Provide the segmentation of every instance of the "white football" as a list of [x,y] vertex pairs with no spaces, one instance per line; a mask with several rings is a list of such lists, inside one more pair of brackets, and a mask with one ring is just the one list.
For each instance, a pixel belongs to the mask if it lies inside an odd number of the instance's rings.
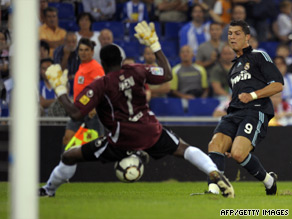
[[141,160],[138,156],[134,155],[131,155],[131,156],[124,158],[120,161],[115,163],[115,169],[116,175],[118,179],[124,182],[133,182],[137,181],[142,177],[144,170],[144,166]]

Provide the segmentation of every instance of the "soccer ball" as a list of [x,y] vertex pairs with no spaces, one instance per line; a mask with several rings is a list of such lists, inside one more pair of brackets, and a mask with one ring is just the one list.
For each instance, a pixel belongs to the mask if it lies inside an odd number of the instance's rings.
[[142,177],[144,170],[144,166],[140,158],[136,155],[132,155],[130,156],[122,159],[122,160],[115,163],[115,169],[116,175],[118,179],[124,182],[133,182],[137,181]]

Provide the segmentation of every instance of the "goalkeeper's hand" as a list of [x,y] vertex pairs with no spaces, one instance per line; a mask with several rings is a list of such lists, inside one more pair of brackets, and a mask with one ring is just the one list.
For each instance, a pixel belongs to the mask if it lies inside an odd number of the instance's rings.
[[150,47],[153,52],[157,52],[157,51],[161,50],[161,46],[158,40],[157,33],[156,35],[155,26],[153,22],[149,23],[149,26],[145,21],[141,21],[143,22],[138,23],[135,27],[136,34],[133,35],[138,39],[140,43]]
[[68,75],[68,71],[66,68],[63,72],[60,65],[58,64],[53,64],[55,65],[51,65],[46,71],[46,76],[50,84],[54,90],[57,96],[59,97],[64,94],[67,94],[67,89]]

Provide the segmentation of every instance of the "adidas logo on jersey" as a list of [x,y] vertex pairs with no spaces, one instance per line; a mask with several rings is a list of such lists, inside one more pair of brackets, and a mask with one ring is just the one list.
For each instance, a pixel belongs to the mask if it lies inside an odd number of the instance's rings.
[[232,87],[237,83],[242,80],[246,80],[251,79],[251,74],[249,73],[245,70],[244,70],[240,72],[240,74],[233,78],[231,78],[231,81]]

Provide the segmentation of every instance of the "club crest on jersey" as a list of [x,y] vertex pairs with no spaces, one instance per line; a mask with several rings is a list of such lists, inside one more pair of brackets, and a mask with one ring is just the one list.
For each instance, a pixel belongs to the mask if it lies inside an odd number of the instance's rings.
[[84,76],[79,76],[78,79],[78,84],[83,84],[84,82]]
[[151,67],[150,70],[151,74],[161,76],[165,75],[164,74],[163,68],[157,67]]
[[250,63],[247,62],[244,67],[245,70],[249,70],[250,66]]
[[90,100],[90,98],[85,95],[83,95],[79,100],[79,102],[83,104],[84,105],[86,105]]
[[94,93],[92,89],[91,89],[87,91],[86,96],[90,98],[93,97]]

